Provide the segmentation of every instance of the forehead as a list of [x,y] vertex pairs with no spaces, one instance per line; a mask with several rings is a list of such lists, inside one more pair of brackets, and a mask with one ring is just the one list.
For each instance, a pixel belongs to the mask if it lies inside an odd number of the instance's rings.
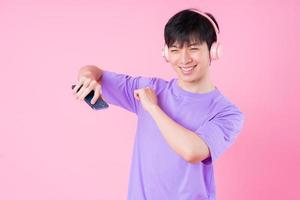
[[189,34],[191,35],[185,36],[180,37],[180,36],[176,38],[173,38],[173,41],[171,41],[170,46],[171,48],[172,46],[182,48],[184,46],[200,45],[204,42],[200,38],[193,34]]
[[170,47],[174,47],[181,48],[184,46],[189,46],[187,47],[192,46],[201,46],[203,42],[202,42],[198,40],[183,41],[179,41],[177,40],[172,44],[171,43]]

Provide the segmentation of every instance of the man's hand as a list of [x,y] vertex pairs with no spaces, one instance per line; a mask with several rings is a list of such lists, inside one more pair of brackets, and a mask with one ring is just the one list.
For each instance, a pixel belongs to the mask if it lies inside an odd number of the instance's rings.
[[144,88],[138,89],[134,91],[134,97],[138,100],[140,100],[144,109],[148,112],[149,112],[156,106],[158,106],[157,97],[154,90],[151,88],[148,87]]
[[[102,90],[101,86],[93,76],[88,74],[86,75],[82,75],[79,79],[79,81],[73,89],[73,95],[79,100],[84,100],[85,97],[93,90],[94,90],[94,95],[92,99],[91,100],[91,104],[94,104],[97,100],[102,94]],[[77,90],[81,87],[81,88],[78,92]]]

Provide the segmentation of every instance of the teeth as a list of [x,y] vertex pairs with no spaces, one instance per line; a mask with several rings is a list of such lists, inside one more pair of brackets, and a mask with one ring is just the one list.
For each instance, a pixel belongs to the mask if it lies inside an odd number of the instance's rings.
[[193,69],[193,67],[191,68],[182,68],[182,70],[187,71],[189,71]]
[[182,70],[187,72],[192,70],[195,66],[191,66],[193,67],[180,67]]

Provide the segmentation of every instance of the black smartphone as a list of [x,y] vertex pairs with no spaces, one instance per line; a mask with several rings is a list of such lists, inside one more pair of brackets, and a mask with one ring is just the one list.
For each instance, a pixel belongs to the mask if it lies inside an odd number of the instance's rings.
[[[84,99],[87,104],[93,109],[98,110],[107,108],[110,106],[102,99],[101,94],[99,97],[95,103],[96,104],[91,104],[91,101],[94,95],[94,91],[93,90],[84,98],[86,99]],[[77,92],[81,89],[82,85],[81,85],[76,92]],[[72,85],[72,89],[75,89],[73,88],[77,85]]]

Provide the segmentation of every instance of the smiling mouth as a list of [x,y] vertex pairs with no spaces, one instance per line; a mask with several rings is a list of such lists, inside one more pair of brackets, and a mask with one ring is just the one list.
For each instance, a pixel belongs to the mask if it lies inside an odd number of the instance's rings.
[[195,66],[187,67],[178,67],[184,72],[190,72],[194,70],[194,68],[198,65],[193,65]]

